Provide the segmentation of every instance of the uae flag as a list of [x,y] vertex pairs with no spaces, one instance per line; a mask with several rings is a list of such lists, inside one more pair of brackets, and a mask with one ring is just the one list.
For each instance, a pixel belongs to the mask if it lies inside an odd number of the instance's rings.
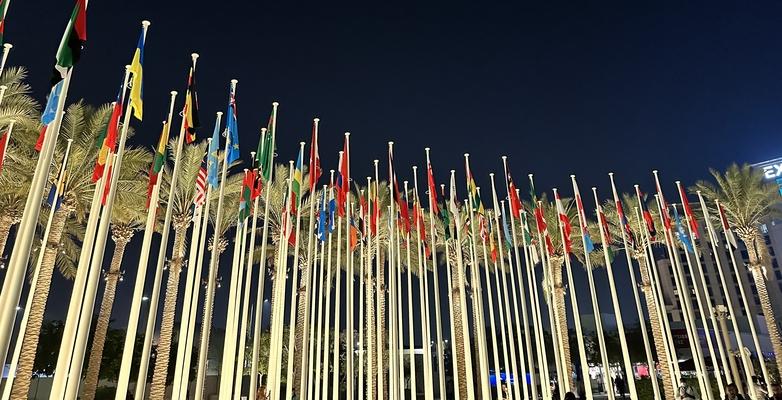
[[[69,69],[73,66],[77,64],[81,57],[81,52],[85,43],[87,38],[86,27],[86,0],[76,0],[75,6],[58,49],[56,57],[56,62],[51,80],[52,87],[64,79]],[[7,3],[3,6],[7,7]]]

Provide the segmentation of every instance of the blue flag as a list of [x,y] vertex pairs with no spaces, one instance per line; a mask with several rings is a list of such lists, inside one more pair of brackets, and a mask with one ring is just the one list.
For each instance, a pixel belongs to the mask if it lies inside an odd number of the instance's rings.
[[692,243],[689,238],[684,228],[681,223],[681,220],[678,213],[676,208],[674,207],[673,212],[674,210],[674,217],[676,228],[676,234],[678,238],[684,246],[688,253],[694,253],[694,249]]
[[322,197],[322,205],[320,208],[318,218],[318,222],[316,236],[323,243],[326,239],[326,221],[327,217],[326,210],[326,194],[324,189]]
[[56,112],[64,81],[59,81],[56,85],[52,87],[50,94],[47,100],[47,103],[43,112],[41,116],[41,120],[44,125],[48,125],[53,122],[56,116]]
[[329,200],[328,209],[328,223],[329,221],[328,229],[329,233],[334,231],[335,224],[336,202],[336,201],[333,197]]
[[229,98],[229,103],[227,113],[226,130],[227,128],[228,151],[226,156],[227,160],[226,162],[230,164],[240,158],[239,140],[235,96],[235,91],[231,90]]
[[216,124],[207,154],[207,181],[212,188],[218,188],[218,164],[219,166],[218,158],[220,135],[219,136],[220,129],[220,125]]
[[507,221],[505,208],[503,206],[502,211],[502,218],[503,228],[505,240],[509,248],[513,247],[512,237],[509,230]]

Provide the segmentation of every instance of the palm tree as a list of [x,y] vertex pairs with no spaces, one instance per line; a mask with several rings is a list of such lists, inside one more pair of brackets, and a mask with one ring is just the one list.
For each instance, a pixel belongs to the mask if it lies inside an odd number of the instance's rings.
[[[625,216],[632,232],[634,240],[628,243],[629,248],[625,249],[638,264],[641,280],[640,285],[648,310],[657,361],[662,364],[666,358],[666,339],[661,322],[663,310],[659,310],[651,280],[652,272],[649,267],[654,262],[648,259],[649,255],[648,250],[650,246],[664,246],[664,240],[656,234],[653,238],[648,232],[646,222],[643,217],[639,217],[640,213],[625,211]],[[611,201],[606,201],[603,206],[614,246],[623,246],[622,240],[623,228],[620,222],[615,203]],[[675,393],[673,378],[668,368],[664,365],[660,370],[663,383],[663,389],[666,394]],[[622,198],[623,210],[632,210],[639,206],[637,198],[634,194],[623,193]],[[648,207],[653,215],[654,232],[663,232],[663,226],[657,212],[653,207]]]
[[[174,322],[177,304],[178,290],[181,271],[184,266],[187,246],[187,232],[193,217],[192,212],[192,204],[196,191],[195,184],[207,146],[207,141],[205,140],[197,144],[184,146],[178,163],[179,173],[176,187],[174,187],[168,200],[173,208],[171,223],[174,231],[174,237],[171,262],[168,267],[168,276],[154,371],[150,391],[150,399],[164,399],[169,364]],[[226,188],[226,199],[239,192],[240,187],[229,182],[241,182],[241,176],[237,175],[228,178]],[[169,143],[169,153],[173,158],[178,138],[174,136]],[[231,210],[227,206],[224,210]]]
[[31,88],[23,81],[27,76],[27,70],[22,67],[11,67],[5,69],[0,78],[0,85],[7,86],[0,110],[0,127],[6,128],[11,120],[15,121],[14,131],[8,147],[8,155],[0,177],[0,260],[4,253],[6,243],[12,226],[20,222],[32,176],[29,168],[34,168],[37,155],[32,152],[29,138],[33,136],[32,131],[36,132],[39,108],[38,103],[30,96]]
[[[763,224],[780,215],[777,205],[779,201],[779,192],[777,186],[763,180],[762,170],[754,169],[747,164],[741,165],[733,164],[723,173],[713,169],[709,171],[716,182],[698,181],[692,190],[699,190],[713,204],[718,200],[723,207],[728,221],[744,244],[747,251],[749,261],[747,266],[752,274],[773,349],[775,354],[782,355],[782,343],[774,312],[769,297],[766,280],[766,270],[770,270],[769,255],[761,230]],[[777,355],[775,362],[777,375],[782,365],[782,359]],[[718,215],[716,209],[711,215]]]
[[[75,274],[75,263],[79,256],[84,232],[84,225],[95,188],[91,178],[98,149],[94,141],[105,128],[112,107],[107,104],[95,109],[80,102],[68,107],[60,132],[61,138],[73,140],[63,192],[61,206],[55,210],[49,238],[39,251],[43,251],[43,261],[40,267],[38,284],[33,294],[33,299],[15,381],[12,390],[11,398],[27,398],[39,337],[55,265],[66,278],[71,279]],[[126,150],[123,160],[123,167],[119,174],[118,185],[123,187],[138,179],[138,176],[148,164],[150,156],[147,150],[130,148]],[[60,145],[56,150],[54,171],[58,171],[64,147]],[[48,213],[41,213],[41,218],[44,222]],[[36,139],[26,138],[28,143]],[[30,260],[37,260],[36,255]]]
[[108,331],[118,281],[121,281],[121,266],[126,247],[136,231],[142,228],[146,216],[145,207],[147,198],[145,194],[146,184],[143,180],[137,180],[116,189],[122,196],[117,196],[112,213],[111,229],[112,233],[111,237],[115,244],[114,250],[109,269],[104,276],[105,286],[92,344],[84,385],[82,399],[93,400],[96,392],[106,336]]

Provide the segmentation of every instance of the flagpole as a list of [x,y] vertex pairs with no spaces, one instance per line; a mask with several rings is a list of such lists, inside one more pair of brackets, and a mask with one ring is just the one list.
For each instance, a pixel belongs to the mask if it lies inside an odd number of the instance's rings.
[[[255,324],[253,338],[253,344],[250,379],[250,387],[253,392],[250,397],[255,398],[258,388],[257,384],[259,376],[258,367],[260,355],[260,344],[261,328],[263,317],[264,298],[266,269],[267,265],[266,253],[268,234],[268,221],[269,205],[268,196],[264,196],[264,221],[261,243],[261,256],[259,260],[259,266],[258,287],[256,296],[255,313]],[[266,143],[266,134],[272,135],[272,147],[274,142],[274,134],[276,131],[276,112],[278,103],[274,101],[272,113],[272,132],[268,132],[265,127],[261,129],[261,139],[265,147]],[[253,229],[251,234],[250,259],[252,260],[254,251],[257,218],[258,204],[260,196],[255,199],[254,212]],[[265,185],[271,185],[273,178],[273,170],[274,148],[269,153],[271,156],[271,171],[269,171],[269,178]],[[263,168],[267,167],[259,164],[260,168],[260,174],[259,178],[262,182],[264,173]],[[252,262],[248,263],[252,266]]]
[[[297,392],[301,398],[307,390],[307,373],[304,368],[310,357],[311,344],[307,342],[303,339],[309,337],[310,327],[309,317],[310,313],[310,298],[312,298],[312,269],[315,263],[312,261],[314,222],[314,214],[316,191],[316,182],[311,179],[312,183],[309,188],[310,196],[310,207],[308,223],[307,248],[304,280],[305,280],[304,288],[305,292],[304,299],[304,318],[302,326],[302,352],[299,364],[299,388]],[[319,122],[319,118],[313,118],[313,134],[315,141],[310,145],[314,147],[315,157],[320,157],[317,153],[317,142]],[[319,169],[319,160],[314,160],[310,159],[310,166],[315,165]],[[320,173],[309,168],[308,175],[316,174]]]
[[[408,345],[410,369],[410,398],[413,399],[417,398],[416,392],[417,390],[416,379],[415,356],[415,334],[413,328],[413,308],[411,260],[410,255],[410,234],[408,231],[405,236],[406,258],[406,262],[407,290],[406,290],[408,306],[407,308],[408,314],[407,323],[408,321]],[[405,207],[408,203],[407,198],[407,193],[409,192],[408,181],[403,181],[403,185],[405,196]],[[419,274],[424,273],[423,271],[419,270]]]
[[[385,292],[386,294],[384,265],[381,261],[381,257],[379,235],[380,230],[379,221],[375,221],[377,232],[375,240],[376,279],[376,290],[375,288],[378,316],[376,326],[376,336],[377,344],[376,348],[377,382],[377,387],[378,399],[384,399],[386,377],[384,365],[385,337],[385,323],[386,311]],[[375,201],[377,209],[377,214],[380,215],[379,194],[379,160],[373,160],[375,177]]]
[[[649,304],[647,296],[647,308],[651,320],[656,318],[660,327],[659,331],[662,335],[660,339],[655,338],[656,342],[663,342],[656,346],[658,357],[662,354],[665,356],[665,368],[661,367],[661,371],[667,369],[670,382],[670,390],[675,390],[674,384],[678,376],[678,371],[674,366],[674,360],[678,365],[678,360],[675,354],[670,337],[671,332],[667,327],[667,311],[665,308],[664,301],[658,294],[657,285],[659,285],[656,275],[656,270],[652,270],[652,265],[650,262],[649,248],[651,247],[651,239],[648,234],[648,229],[642,226],[643,217],[640,214],[638,207],[634,207],[638,224],[638,231],[640,232],[644,245],[644,253],[643,258],[646,262],[648,284],[649,288],[643,290],[649,290],[652,298],[652,304]],[[639,269],[642,279],[641,285],[644,286],[643,279],[643,267],[639,259]],[[637,198],[639,199],[639,206],[641,200],[640,191],[637,184],[635,185]],[[664,379],[664,388],[667,386]],[[653,314],[652,309],[657,310]],[[663,359],[658,361],[662,363]]]
[[[523,373],[519,373],[519,361],[517,355],[516,343],[513,337],[512,332],[514,328],[511,313],[511,302],[510,297],[513,297],[516,322],[516,328],[518,328],[518,307],[514,294],[509,295],[508,284],[508,280],[505,273],[504,258],[505,254],[500,255],[500,270],[504,272],[501,275],[503,300],[505,304],[505,315],[504,317],[507,322],[507,333],[512,366],[511,382],[505,386],[511,388],[516,400],[526,399],[526,395],[523,395],[518,380],[520,375],[526,381],[526,367],[524,367],[524,350],[521,344],[523,342],[518,342],[520,346],[519,349]],[[514,280],[513,267],[511,259],[510,249],[508,248],[507,254],[508,260],[508,270]],[[498,223],[497,226],[497,237],[500,244],[502,243],[502,234]],[[500,205],[498,212],[504,212],[504,199]]]
[[[340,347],[339,332],[341,308],[340,304],[341,298],[341,286],[342,264],[341,246],[342,240],[342,216],[337,215],[337,259],[335,283],[336,288],[335,291],[334,324],[334,335],[332,347],[333,358],[332,363],[332,375],[331,380],[332,400],[337,400],[339,397],[339,353]],[[339,153],[340,166],[342,163],[342,158],[347,156],[342,150]],[[343,184],[346,177],[342,176]]]
[[[188,329],[187,338],[185,346],[186,351],[181,374],[181,382],[178,395],[180,399],[186,399],[190,386],[190,368],[193,351],[193,344],[195,336],[196,316],[198,311],[199,297],[202,275],[204,254],[206,249],[206,237],[209,219],[209,212],[210,208],[212,187],[207,183],[205,203],[201,212],[202,216],[198,246],[198,253],[194,261],[196,270],[194,275],[193,290],[190,306],[190,316],[187,329]],[[208,138],[207,143],[211,142],[212,138]],[[187,265],[194,265],[192,262]],[[209,144],[207,144],[207,149],[209,148]]]
[[11,49],[14,46],[10,43],[6,43],[4,44],[3,45],[3,51],[2,58],[0,62],[0,76],[4,71],[5,65]]
[[[325,245],[325,239],[327,226],[325,222],[321,220],[326,211],[326,205],[325,196],[327,189],[327,185],[323,185],[323,191],[321,197],[317,200],[319,232],[318,242],[314,243],[314,255],[312,259],[312,267],[318,266],[318,270],[316,277],[317,281],[317,291],[312,292],[313,302],[317,302],[317,306],[312,307],[312,328],[309,338],[310,343],[307,370],[308,370],[306,399],[310,399],[319,398],[319,389],[321,354],[321,341],[323,330],[323,304],[325,299],[324,292],[324,275],[325,259],[324,255]],[[318,255],[320,255],[320,263],[318,264]],[[313,189],[313,194],[317,192]],[[317,249],[320,244],[320,250]],[[313,280],[313,289],[315,284]],[[317,315],[317,323],[315,321]]]
[[[364,244],[366,236],[366,220],[365,222],[366,209],[359,204],[359,220],[363,221],[364,232],[360,231],[359,250],[359,303],[358,346],[358,378],[357,382],[359,399],[364,399],[364,377],[365,341],[364,336],[365,324],[363,323],[366,319],[365,314],[371,313],[372,310],[367,311],[365,308],[365,290],[366,286],[365,279],[366,277],[365,264]],[[362,190],[357,194],[360,204],[363,197],[364,191]]]
[[[434,220],[433,205],[436,193],[431,193],[429,197],[430,219],[430,227],[431,239],[430,246],[432,254],[432,263],[435,310],[435,325],[437,360],[439,397],[444,396],[446,392],[445,383],[444,358],[443,340],[441,310],[439,267],[437,262],[436,235]],[[427,164],[427,169],[431,165],[430,156],[430,148],[425,148]],[[437,190],[434,187],[429,190]]]
[[[249,310],[250,295],[253,275],[252,270],[252,263],[245,263],[246,247],[247,241],[246,239],[249,222],[245,217],[243,224],[244,227],[242,236],[240,264],[245,266],[245,283],[241,308],[241,312],[240,327],[238,332],[239,336],[239,341],[235,371],[234,391],[233,398],[239,400],[241,396],[243,375],[245,360],[245,351]],[[247,203],[246,207],[250,207],[249,203],[250,199],[246,199]],[[238,313],[239,308],[237,304],[236,312]],[[252,394],[250,388],[248,397]],[[252,247],[249,252],[252,253]],[[237,293],[237,301],[239,300]]]
[[[125,400],[127,396],[131,367],[142,300],[149,256],[151,249],[151,242],[155,229],[160,189],[162,185],[162,175],[165,170],[161,170],[161,174],[157,182],[153,187],[150,203],[146,219],[141,251],[133,293],[122,358],[115,397],[116,400]],[[149,313],[155,313],[150,306]],[[156,282],[159,281],[156,272]]]
[[[675,181],[680,197],[690,238],[692,242],[692,249],[694,253],[696,262],[694,267],[688,252],[685,250],[685,256],[690,274],[693,282],[693,289],[695,292],[698,309],[694,315],[700,314],[701,320],[705,333],[708,348],[714,370],[714,374],[717,381],[720,397],[721,398],[725,396],[725,391],[722,374],[717,357],[714,350],[714,346],[709,331],[709,318],[715,323],[712,313],[713,308],[710,299],[707,295],[707,304],[705,308],[698,285],[705,285],[701,267],[700,257],[695,240],[697,233],[693,234],[688,213],[684,208],[685,197],[683,197],[682,189],[680,181]],[[700,283],[697,279],[695,269],[699,270],[700,279]],[[697,325],[693,319],[693,330],[697,332]],[[715,327],[715,335],[719,335],[718,331]],[[705,312],[709,309],[709,315]]]
[[[255,391],[255,380],[259,378],[257,369],[260,353],[260,343],[263,303],[261,303],[264,296],[265,286],[265,278],[267,271],[267,257],[269,218],[269,199],[266,195],[264,210],[264,223],[261,242],[263,243],[261,248],[260,267],[258,286],[258,291],[256,303],[258,306],[256,310],[257,323],[255,328],[254,337],[252,367],[255,372],[251,374],[251,386]],[[262,138],[264,141],[264,153],[269,154],[270,159],[266,160],[261,157],[260,162],[261,171],[261,179],[263,179],[263,175],[268,175],[267,186],[273,184],[274,174],[274,165],[276,138],[276,129],[278,102],[273,102],[272,106],[271,123],[269,127],[271,131],[266,131],[262,128]],[[266,151],[265,146],[267,145],[265,135],[271,135],[271,150]],[[262,168],[269,168],[268,174]],[[261,165],[262,162],[267,162],[269,165]]]
[[[457,328],[453,318],[454,310],[453,293],[454,293],[450,251],[448,240],[444,240],[446,268],[447,292],[449,311],[449,327],[451,331],[451,348],[453,368],[453,376],[454,396],[455,400],[460,400],[463,395],[466,399],[466,393],[462,394],[457,383],[459,378],[458,374],[460,361],[457,356],[458,352],[456,336],[457,334]],[[448,226],[444,226],[444,231],[450,230],[450,220]],[[441,184],[441,189],[444,196],[444,184]],[[444,198],[444,206],[448,207],[447,203]],[[460,229],[457,225],[454,230]],[[457,242],[455,249],[459,248]],[[439,396],[444,396],[445,392]]]
[[[625,377],[628,384],[631,400],[638,400],[635,382],[635,375],[629,357],[628,347],[625,334],[625,330],[617,295],[612,265],[608,252],[603,252],[606,265],[606,271],[608,278],[612,302],[616,320],[625,371]],[[598,215],[601,237],[601,241],[605,246],[607,243],[606,235],[603,229],[602,216],[599,212]],[[600,210],[600,205],[596,187],[592,187],[596,207]]]
[[[604,373],[605,380],[609,380],[611,375],[611,367],[608,359],[603,324],[596,292],[592,265],[587,248],[586,236],[582,232],[582,244],[584,251],[584,266],[586,270],[590,292],[591,303],[595,320],[595,326],[598,342],[599,352]],[[575,195],[579,197],[576,200],[579,208],[578,217],[580,227],[587,227],[586,215],[580,205],[580,192],[577,186],[575,175],[570,175]],[[609,400],[613,400],[615,396],[612,388],[607,388],[606,390]],[[603,252],[609,251],[607,245],[604,243]],[[588,375],[586,379],[590,379]]]
[[[224,158],[221,169],[221,176],[218,194],[218,202],[213,226],[214,230],[212,239],[212,248],[210,253],[210,257],[206,293],[205,291],[204,310],[201,325],[201,333],[198,358],[195,388],[194,389],[194,399],[201,399],[204,385],[207,353],[209,344],[209,332],[210,328],[208,324],[212,321],[213,305],[215,294],[216,281],[220,252],[218,248],[220,239],[219,229],[222,224],[223,212],[223,203],[228,164]],[[217,112],[215,126],[217,131],[220,127],[222,112]],[[227,157],[229,141],[227,139],[224,152],[224,157]],[[179,138],[181,143],[182,137]]]
[[72,66],[65,74],[57,104],[54,119],[47,129],[47,133],[44,138],[41,150],[31,182],[21,220],[17,228],[16,240],[7,265],[7,270],[0,294],[0,355],[4,366],[6,359],[17,314],[16,307],[20,299],[39,216],[44,189],[47,181],[64,113],[64,107],[73,70]]
[[330,203],[333,197],[334,172],[333,168],[330,172],[330,177],[329,194],[328,198],[329,206],[327,206],[329,223],[328,244],[328,248],[326,252],[327,264],[327,272],[325,286],[326,300],[324,304],[325,310],[325,318],[323,323],[324,329],[322,375],[320,366],[317,376],[322,378],[322,384],[320,393],[316,392],[315,400],[319,400],[321,395],[324,400],[328,398],[328,387],[329,383],[328,374],[328,367],[330,360],[329,342],[330,330],[329,328],[331,316],[332,282],[332,257],[333,217]]
[[61,195],[60,188],[64,185],[65,175],[70,154],[71,147],[73,139],[68,138],[62,165],[60,166],[58,179],[54,184],[54,194],[50,211],[45,228],[42,234],[38,255],[26,301],[22,319],[18,331],[11,362],[7,376],[2,396],[3,400],[9,399],[11,395],[11,390],[13,386],[17,371],[18,363],[21,353],[30,313],[37,288],[40,271],[44,256],[45,251],[48,245],[48,239],[55,214],[57,210]]
[[366,281],[364,289],[366,293],[364,301],[369,301],[369,308],[364,310],[366,315],[366,333],[369,337],[367,348],[368,352],[366,359],[367,370],[366,375],[366,391],[368,400],[374,400],[375,386],[375,375],[379,372],[376,372],[374,359],[375,353],[375,343],[377,340],[377,335],[372,332],[376,332],[377,316],[375,309],[375,297],[374,293],[377,289],[377,275],[372,280],[372,225],[377,229],[377,223],[374,219],[374,213],[372,210],[372,179],[369,175],[367,178],[367,206],[366,215],[369,219],[369,229],[366,229],[366,220],[365,223],[365,230],[367,231],[366,246],[366,262],[364,276]]
[[[639,320],[639,325],[647,359],[647,364],[655,373],[651,378],[652,389],[656,398],[661,398],[660,391],[656,375],[656,369],[652,355],[648,337],[647,329],[640,300],[638,293],[635,274],[632,268],[633,263],[631,258],[627,232],[622,227],[621,232],[622,241],[629,275],[637,313]],[[615,184],[613,172],[609,172],[609,176],[611,184],[613,198],[615,202],[618,213],[621,207],[621,202]],[[635,379],[633,374],[633,379],[628,379],[631,392],[636,391]],[[625,217],[623,212],[621,217]],[[625,223],[620,220],[620,224]]]
[[[540,296],[538,290],[538,283],[535,270],[536,262],[534,261],[536,251],[535,246],[530,237],[530,243],[524,245],[525,262],[528,268],[527,275],[527,279],[528,289],[532,300],[531,305],[533,313],[533,322],[537,343],[536,348],[538,359],[538,368],[541,375],[540,383],[541,387],[541,392],[543,399],[552,398],[550,387],[551,379],[549,371],[547,352],[545,344],[545,340],[540,302]],[[526,216],[526,211],[522,211],[522,229],[530,230]],[[556,350],[557,346],[556,342],[552,342],[552,347]],[[541,266],[542,271],[546,268],[542,262]],[[558,359],[555,356],[555,363]]]
[[[678,361],[670,327],[666,305],[661,291],[660,280],[656,266],[656,262],[652,245],[652,240],[648,231],[642,230],[646,239],[646,246],[645,255],[647,268],[650,272],[650,279],[652,283],[652,292],[658,312],[658,316],[661,321],[662,331],[665,337],[664,344],[668,358],[669,368],[672,372],[672,380],[678,379],[681,375],[679,369]],[[644,208],[644,205],[639,186],[634,185],[639,206],[639,208]]]
[[399,220],[395,207],[395,198],[394,175],[392,163],[393,142],[388,142],[389,163],[388,167],[389,179],[389,217],[390,223],[389,227],[388,258],[389,269],[388,273],[389,279],[389,328],[388,359],[389,357],[389,395],[391,399],[403,399],[404,394],[400,392],[399,382],[403,379],[400,375],[398,356],[399,349],[397,335],[402,326],[398,326],[398,307],[397,296],[398,268],[397,263],[398,251],[394,252],[398,238],[398,228]]
[[[738,326],[732,299],[723,271],[722,263],[720,259],[717,245],[718,237],[714,231],[707,206],[700,190],[697,190],[697,194],[710,240],[712,252],[715,260],[718,273],[723,291],[726,295],[726,304],[729,315],[730,315],[745,376],[750,377],[754,375],[751,361],[747,359],[746,354],[743,350],[744,346]],[[730,356],[731,370],[733,374],[733,382],[737,385],[740,392],[742,392],[742,383],[739,370],[735,364],[734,356]],[[730,353],[731,342],[726,329],[723,338],[727,347],[727,352]],[[753,398],[757,396],[754,385],[748,384],[749,395]]]
[[[431,363],[432,359],[431,348],[432,343],[430,329],[431,321],[429,307],[430,307],[429,296],[428,271],[426,267],[426,259],[428,259],[426,251],[422,251],[422,247],[426,243],[422,243],[421,230],[426,228],[422,225],[423,213],[423,209],[420,201],[418,187],[417,166],[413,166],[414,199],[417,210],[416,226],[417,238],[416,248],[417,250],[419,273],[418,277],[419,289],[419,299],[421,306],[421,318],[424,322],[422,336],[423,349],[424,385],[425,400],[433,400],[434,397],[432,384],[434,380]],[[429,216],[433,218],[434,214]]]
[[[523,349],[522,342],[522,330],[519,324],[518,307],[518,299],[521,299],[521,319],[523,323],[524,346],[526,351],[522,350],[522,353],[526,355],[522,357],[521,370],[523,381],[521,384],[524,399],[529,398],[531,393],[532,399],[538,399],[537,384],[537,377],[534,371],[534,358],[532,352],[531,336],[529,332],[530,325],[526,303],[527,296],[522,281],[522,266],[517,242],[514,212],[510,211],[510,218],[511,234],[516,271],[510,267],[512,288],[512,294],[514,305],[517,339],[520,348]],[[512,196],[508,177],[507,156],[502,156],[503,167],[505,179],[506,192],[508,193],[509,207]],[[531,389],[527,383],[526,376],[528,371],[530,372],[531,384]],[[518,289],[517,287],[515,275],[518,275],[519,282]]]
[[[751,334],[756,353],[758,357],[759,362],[763,376],[764,382],[770,382],[771,377],[763,360],[763,355],[756,330],[754,318],[750,317],[748,320]],[[740,273],[733,249],[729,249],[728,253],[730,254],[731,262],[739,290],[740,297],[745,310],[750,310],[748,301],[748,297],[745,292],[744,286],[740,278]],[[722,214],[720,217],[723,222],[723,234],[727,242],[730,243],[728,232],[724,227],[729,227],[728,222]],[[719,209],[721,206],[718,199],[716,201],[716,205]],[[748,380],[747,385],[752,387],[753,383]],[[740,347],[739,351],[743,354],[745,349]],[[737,315],[733,313],[732,318],[736,319]],[[736,337],[740,336],[739,331],[736,331]],[[735,320],[733,324],[737,324]]]
[[355,317],[354,310],[354,282],[355,278],[354,269],[354,260],[352,251],[350,244],[352,211],[350,185],[350,159],[349,154],[350,144],[349,140],[350,136],[350,132],[345,132],[345,163],[347,176],[343,176],[343,182],[345,186],[346,203],[345,208],[346,212],[345,229],[346,238],[345,245],[345,253],[348,270],[346,277],[347,298],[348,302],[346,320],[347,340],[347,352],[346,356],[347,360],[347,395],[349,399],[354,398],[354,359],[355,351],[354,328],[354,321]]
[[[685,317],[685,326],[688,330],[689,342],[694,361],[696,356],[698,360],[695,364],[699,377],[699,382],[701,386],[701,393],[705,393],[708,399],[712,400],[713,395],[711,390],[710,383],[707,379],[708,372],[699,341],[693,308],[692,309],[691,295],[683,296],[682,293],[690,293],[685,277],[678,250],[676,249],[673,234],[667,225],[665,229],[668,253],[677,286],[678,291],[683,308],[683,313]],[[660,214],[664,219],[663,211],[668,214],[667,205],[663,196],[658,174],[654,169],[655,182],[658,190],[657,201]]]

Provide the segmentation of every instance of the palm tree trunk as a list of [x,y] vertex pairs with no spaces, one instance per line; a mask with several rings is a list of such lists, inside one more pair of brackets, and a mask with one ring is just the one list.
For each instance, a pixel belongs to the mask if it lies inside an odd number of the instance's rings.
[[[778,328],[777,328],[775,315],[769,298],[764,271],[767,268],[765,264],[767,259],[765,244],[759,232],[755,230],[747,237],[744,235],[739,235],[744,242],[748,251],[749,265],[757,291],[758,296],[766,324],[773,350],[776,355],[782,355],[782,342]],[[781,369],[782,357],[776,356],[775,363],[777,375]]]
[[[308,296],[309,284],[306,279],[302,279],[298,291],[298,301],[295,331],[295,341],[294,348],[297,352],[301,352],[305,355],[305,359],[299,356],[294,356],[294,370],[293,377],[297,383],[300,376],[302,365],[302,361],[306,362],[306,356],[307,352],[304,349],[305,338],[304,337],[304,326],[308,317],[306,314],[307,303],[309,300]],[[293,392],[297,398],[302,397],[301,393],[305,389],[297,384],[293,385]],[[307,269],[312,267],[305,263],[300,273],[303,277],[307,277]]]
[[[565,374],[564,380],[566,387],[559,389],[569,391],[573,387],[573,367],[569,343],[569,333],[567,321],[567,311],[565,299],[565,289],[563,281],[562,267],[564,260],[561,256],[553,256],[550,262],[552,266],[552,274],[554,290],[554,304],[557,310],[559,310],[558,317],[558,332],[562,345],[564,362]],[[571,299],[571,301],[576,301],[576,299]]]
[[39,274],[37,285],[33,294],[33,298],[27,326],[25,333],[16,376],[12,389],[11,399],[27,399],[33,372],[33,368],[36,355],[40,331],[47,302],[60,241],[64,230],[65,223],[70,211],[63,206],[55,212],[52,223],[49,237],[45,245],[43,258]]
[[117,240],[109,270],[106,279],[106,283],[96,326],[85,379],[82,399],[87,400],[93,400],[96,392],[104,347],[116,292],[117,284],[119,277],[121,263],[128,240]]
[[454,329],[456,348],[456,352],[453,356],[455,359],[460,360],[457,364],[456,376],[458,376],[458,382],[454,383],[458,385],[460,396],[468,393],[466,370],[465,361],[466,357],[465,352],[470,350],[464,347],[464,342],[463,331],[461,327],[462,321],[462,313],[466,311],[461,309],[461,301],[460,296],[464,295],[460,292],[459,285],[459,274],[465,273],[458,268],[454,268],[454,274],[452,274],[452,283],[453,291],[452,296]]
[[9,236],[11,227],[15,224],[15,220],[7,215],[0,216],[0,259],[3,256],[7,240]]
[[[650,279],[648,266],[642,258],[639,262],[639,267],[641,278],[641,288],[645,299],[650,320],[655,348],[655,354],[658,362],[662,364],[666,358],[664,354],[666,347],[665,343],[666,339],[660,324],[660,316]],[[663,365],[660,369],[663,383],[663,397],[675,393],[672,379],[668,365]],[[656,379],[656,374],[652,374],[652,378]],[[653,373],[656,369],[652,368]]]
[[175,235],[173,256],[169,270],[163,311],[154,369],[153,378],[150,390],[150,400],[160,400],[164,399],[173,331],[174,320],[177,302],[179,278],[183,264],[186,245],[185,241],[186,239],[187,228],[181,228],[181,225],[175,223]]

